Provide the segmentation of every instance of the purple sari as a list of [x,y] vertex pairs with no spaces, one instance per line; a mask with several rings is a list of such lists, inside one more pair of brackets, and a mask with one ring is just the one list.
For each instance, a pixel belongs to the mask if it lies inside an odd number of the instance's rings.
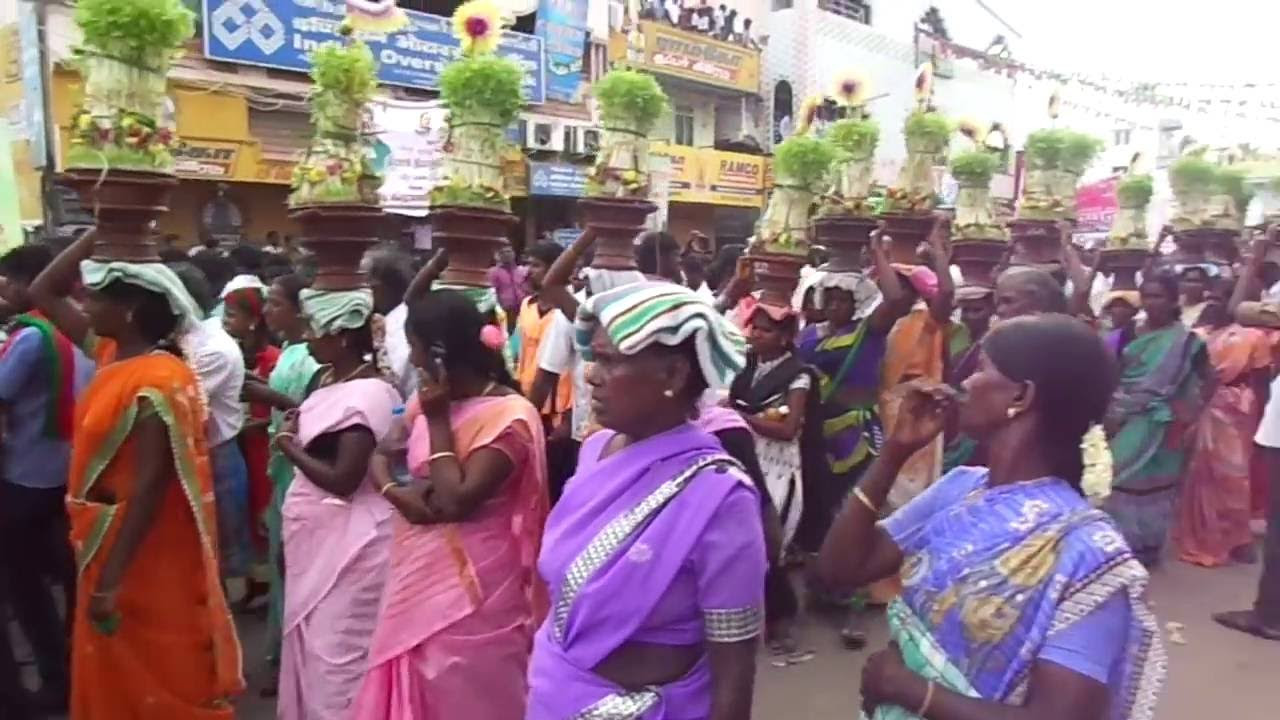
[[680,646],[749,640],[759,634],[762,618],[764,577],[767,568],[757,492],[712,436],[687,424],[600,458],[615,433],[600,431],[583,443],[579,468],[549,518],[538,568],[551,593],[551,614],[535,636],[527,720],[610,718],[614,720],[692,720],[708,716],[711,704],[711,674],[704,656],[685,677],[669,685],[628,692],[592,670],[628,641]]

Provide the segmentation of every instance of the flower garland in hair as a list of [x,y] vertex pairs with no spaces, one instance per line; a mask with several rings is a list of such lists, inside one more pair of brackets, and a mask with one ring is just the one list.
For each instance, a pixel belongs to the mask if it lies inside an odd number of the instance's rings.
[[1106,435],[1101,424],[1093,424],[1082,438],[1081,445],[1083,468],[1081,490],[1090,501],[1096,505],[1101,504],[1111,493],[1113,477],[1112,454],[1107,442]]
[[386,346],[386,325],[385,316],[375,313],[370,316],[370,330],[374,352],[373,361],[378,374],[393,385],[398,385]]

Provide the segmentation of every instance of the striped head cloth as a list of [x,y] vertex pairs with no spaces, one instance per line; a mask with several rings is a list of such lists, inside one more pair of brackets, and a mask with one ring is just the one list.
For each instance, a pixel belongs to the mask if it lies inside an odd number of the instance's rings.
[[687,288],[667,282],[643,282],[629,284],[593,296],[580,306],[576,322],[576,343],[581,356],[588,362],[592,361],[590,343],[597,327],[601,325],[622,354],[632,355],[655,343],[676,347],[692,337],[701,371],[708,386],[714,389],[727,386],[744,366],[745,340],[740,331],[704,298]]

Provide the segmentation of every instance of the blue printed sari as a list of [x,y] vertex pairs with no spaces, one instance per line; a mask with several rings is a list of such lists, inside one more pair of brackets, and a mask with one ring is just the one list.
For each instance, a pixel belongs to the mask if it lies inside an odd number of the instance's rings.
[[[890,607],[891,632],[909,669],[955,692],[995,702],[1018,705],[1025,701],[1031,672],[1045,645],[1112,599],[1118,600],[1123,637],[1091,637],[1091,643],[1123,643],[1122,650],[1115,646],[1108,685],[1111,697],[1109,717],[1113,720],[1150,720],[1165,673],[1165,659],[1157,622],[1144,603],[1147,574],[1106,514],[1091,507],[1072,486],[1055,477],[987,489],[987,470],[965,466],[954,471],[881,525],[904,552],[902,595]],[[917,717],[901,707],[880,706],[873,720],[906,720]]]

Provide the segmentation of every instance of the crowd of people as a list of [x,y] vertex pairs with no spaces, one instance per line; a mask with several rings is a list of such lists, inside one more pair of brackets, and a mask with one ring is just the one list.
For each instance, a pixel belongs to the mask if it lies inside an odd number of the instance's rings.
[[[844,644],[861,649],[866,605],[885,605],[894,643],[867,658],[860,691],[868,718],[1151,718],[1165,670],[1159,627],[1144,597],[1149,571],[1169,557],[1207,567],[1258,561],[1253,521],[1269,519],[1257,607],[1214,616],[1228,628],[1280,640],[1280,312],[1273,235],[1257,241],[1238,265],[1150,263],[1137,288],[1090,295],[1099,280],[1063,232],[1064,270],[1008,267],[990,284],[954,272],[946,223],[939,221],[915,264],[891,263],[882,237],[872,241],[861,272],[805,268],[790,304],[762,297],[738,248],[651,231],[637,240],[635,269],[593,268],[591,229],[565,248],[547,241],[496,257],[487,291],[442,286],[443,253],[421,263],[390,245],[365,255],[366,289],[313,289],[314,260],[290,243],[161,250],[161,263],[95,259],[92,231],[64,247],[24,244],[0,258],[0,298],[9,317],[0,358],[4,477],[0,480],[0,619],[11,614],[33,652],[40,691],[29,693],[11,645],[0,647],[0,717],[27,718],[69,710],[72,718],[230,718],[244,685],[243,658],[265,655],[273,677],[253,678],[284,720],[464,718],[749,719],[760,640],[772,665],[804,664],[814,656],[793,631],[799,614],[823,605],[847,613]],[[269,618],[265,647],[242,647],[232,614],[261,611]]]
[[696,32],[724,41],[742,45],[749,48],[759,49],[761,41],[754,35],[752,18],[744,16],[735,8],[722,3],[716,5],[708,0],[700,0],[696,3],[691,0],[652,0],[640,3],[639,18],[658,20],[687,31]]

